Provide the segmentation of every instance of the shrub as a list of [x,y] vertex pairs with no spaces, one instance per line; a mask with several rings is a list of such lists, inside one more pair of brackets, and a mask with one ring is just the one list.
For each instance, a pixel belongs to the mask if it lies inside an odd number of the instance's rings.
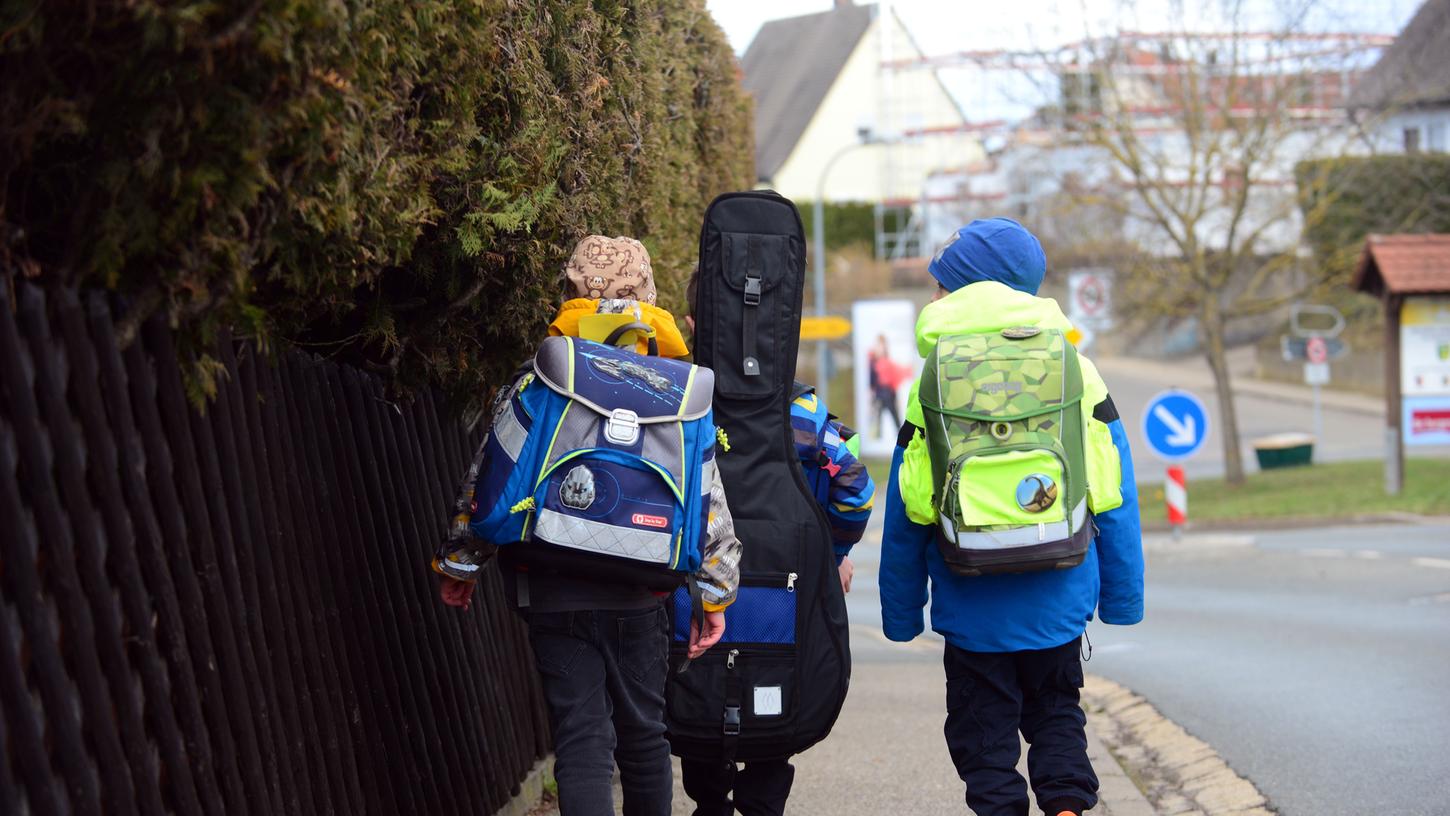
[[1349,322],[1347,334],[1357,348],[1379,348],[1382,341],[1382,306],[1377,299],[1350,291],[1347,285],[1360,259],[1367,235],[1374,233],[1407,233],[1450,232],[1450,156],[1429,154],[1339,158],[1301,162],[1295,169],[1300,191],[1307,191],[1302,205],[1305,213],[1314,213],[1304,231],[1316,261],[1331,270],[1331,286],[1320,299],[1342,310]]
[[1450,232],[1450,156],[1439,154],[1420,154],[1328,159],[1302,162],[1295,168],[1300,190],[1308,190],[1303,206],[1306,212],[1322,212],[1322,217],[1311,220],[1305,234],[1319,262],[1330,264],[1345,281],[1357,265],[1366,236],[1371,233]]
[[[871,203],[853,202],[827,203],[822,208],[826,249],[832,253],[854,246],[864,246],[874,253],[875,241],[875,222],[874,207]],[[812,247],[814,238],[813,201],[805,200],[796,202],[802,218],[807,245]],[[889,228],[896,229],[900,227],[893,222]]]
[[559,272],[575,240],[589,232],[635,235],[653,252],[665,305],[678,305],[704,207],[717,192],[747,187],[752,176],[749,108],[727,43],[699,0],[616,1],[260,0],[248,3],[33,0],[4,4],[0,16],[0,218],[0,265],[57,285],[104,285],[133,299],[132,322],[164,309],[191,353],[200,394],[209,384],[207,351],[221,328],[267,340],[287,340],[385,372],[402,388],[430,383],[469,399],[508,374],[536,341],[558,294]]

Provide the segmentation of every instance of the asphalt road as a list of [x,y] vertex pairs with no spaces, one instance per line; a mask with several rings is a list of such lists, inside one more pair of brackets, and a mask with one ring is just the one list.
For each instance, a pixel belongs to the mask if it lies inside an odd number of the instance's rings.
[[[1183,464],[1188,477],[1221,477],[1224,471],[1220,414],[1210,372],[1204,362],[1196,357],[1172,361],[1138,361],[1131,358],[1106,358],[1095,361],[1106,380],[1133,447],[1140,482],[1163,481],[1163,466],[1146,450],[1141,429],[1145,408],[1154,395],[1167,388],[1184,388],[1201,398],[1209,414],[1210,433],[1199,453]],[[1252,445],[1254,439],[1285,432],[1313,433],[1312,391],[1306,387],[1282,387],[1272,394],[1258,393],[1245,387],[1236,391],[1236,415],[1239,421],[1240,449],[1248,473],[1258,469]],[[1384,414],[1372,400],[1356,399],[1348,407],[1325,400],[1321,408],[1322,433],[1315,449],[1316,461],[1380,459],[1384,457]],[[1248,359],[1240,352],[1234,356],[1235,368],[1246,368]],[[1445,449],[1437,448],[1427,452],[1433,455],[1445,455]]]
[[1281,813],[1292,816],[1380,813],[1450,814],[1450,737],[1450,525],[1337,528],[1209,537],[1150,553],[1146,621],[1129,629],[1095,624],[1089,630],[1096,652],[1087,670],[1118,681],[1146,697],[1167,716],[1216,748],[1233,768],[1254,782]]

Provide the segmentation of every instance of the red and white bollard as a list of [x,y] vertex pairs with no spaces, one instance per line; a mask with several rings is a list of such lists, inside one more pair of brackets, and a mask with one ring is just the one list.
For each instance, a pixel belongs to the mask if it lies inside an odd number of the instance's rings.
[[1164,491],[1168,520],[1173,530],[1174,538],[1181,537],[1183,525],[1187,523],[1188,496],[1186,485],[1186,479],[1182,466],[1174,465],[1167,468],[1167,477]]

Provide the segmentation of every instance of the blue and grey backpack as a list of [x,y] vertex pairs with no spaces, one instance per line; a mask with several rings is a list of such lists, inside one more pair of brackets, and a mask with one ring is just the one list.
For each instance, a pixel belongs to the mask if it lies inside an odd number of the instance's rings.
[[530,371],[498,399],[479,474],[471,531],[481,538],[508,548],[517,563],[665,590],[678,585],[701,564],[701,545],[707,519],[709,490],[715,475],[716,430],[712,420],[713,372],[686,362],[638,354],[624,348],[568,337],[550,337],[543,342]]

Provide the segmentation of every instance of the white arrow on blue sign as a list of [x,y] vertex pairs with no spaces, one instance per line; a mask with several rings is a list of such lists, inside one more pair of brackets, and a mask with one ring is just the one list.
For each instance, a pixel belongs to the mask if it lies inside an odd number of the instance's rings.
[[1167,390],[1156,395],[1145,408],[1142,424],[1144,440],[1157,457],[1170,461],[1179,461],[1193,456],[1202,446],[1208,432],[1208,416],[1204,404],[1192,393],[1179,390]]

